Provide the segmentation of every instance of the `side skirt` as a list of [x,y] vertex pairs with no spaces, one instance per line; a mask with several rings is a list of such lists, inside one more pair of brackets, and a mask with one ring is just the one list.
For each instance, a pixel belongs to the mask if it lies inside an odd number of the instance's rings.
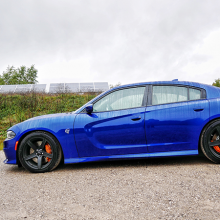
[[180,156],[193,155],[197,155],[199,154],[198,150],[189,150],[185,151],[178,151],[162,152],[150,153],[136,154],[120,155],[102,156],[91,157],[77,158],[73,158],[65,159],[64,162],[65,164],[74,163],[90,162],[97,161],[117,160],[120,159],[139,159],[144,158],[161,157]]

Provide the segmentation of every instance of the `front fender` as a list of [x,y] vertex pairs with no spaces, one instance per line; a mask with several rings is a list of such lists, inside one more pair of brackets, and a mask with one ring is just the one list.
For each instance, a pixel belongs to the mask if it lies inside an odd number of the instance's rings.
[[11,140],[4,140],[4,151],[7,159],[6,163],[9,163],[9,160],[13,162],[10,163],[17,163],[16,158],[16,151],[13,149],[17,140],[20,143],[23,138],[28,134],[35,131],[43,131],[52,134],[59,142],[61,146],[63,153],[64,157],[64,161],[70,158],[78,158],[78,154],[75,143],[73,130],[73,126],[76,114],[59,114],[55,114],[48,117],[37,117],[26,121],[12,127],[8,130],[13,130],[16,134],[15,138]]

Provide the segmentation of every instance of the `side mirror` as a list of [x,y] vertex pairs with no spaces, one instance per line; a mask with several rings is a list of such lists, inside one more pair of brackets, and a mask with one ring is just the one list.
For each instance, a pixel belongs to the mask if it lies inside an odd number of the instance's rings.
[[89,115],[90,114],[93,112],[93,104],[88,104],[86,107],[86,111]]

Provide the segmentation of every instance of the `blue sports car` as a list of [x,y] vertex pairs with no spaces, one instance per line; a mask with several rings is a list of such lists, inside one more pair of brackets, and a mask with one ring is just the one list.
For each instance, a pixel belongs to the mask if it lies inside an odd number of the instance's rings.
[[191,155],[196,155],[202,152],[207,158],[216,163],[220,163],[220,88],[198,83],[175,81],[165,81],[141,83],[126,85],[111,89],[95,98],[74,112],[57,114],[46,115],[32,118],[10,128],[7,132],[7,138],[4,142],[4,150],[6,158],[4,163],[21,165],[31,172],[45,172],[50,171],[56,168],[62,160],[66,163],[74,163],[109,160],[123,159]]

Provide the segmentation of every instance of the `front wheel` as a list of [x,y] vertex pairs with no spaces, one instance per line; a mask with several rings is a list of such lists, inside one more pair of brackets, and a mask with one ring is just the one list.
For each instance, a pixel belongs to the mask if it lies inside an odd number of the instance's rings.
[[207,158],[215,163],[220,163],[220,120],[217,120],[207,126],[204,130],[201,136],[200,145],[201,143],[201,148],[204,154]]
[[62,156],[61,148],[60,147],[56,140],[49,134],[42,132],[33,132],[25,137],[22,141],[19,148],[18,152],[18,156],[21,163],[24,168],[31,172],[38,173],[46,172],[51,171],[56,168],[59,164],[61,160]]

